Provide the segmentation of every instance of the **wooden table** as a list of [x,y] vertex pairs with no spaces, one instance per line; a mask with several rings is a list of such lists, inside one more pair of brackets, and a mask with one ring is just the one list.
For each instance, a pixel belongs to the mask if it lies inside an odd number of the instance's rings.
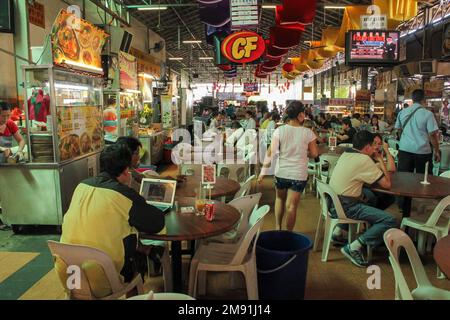
[[372,191],[398,196],[406,197],[404,206],[403,207],[403,216],[409,216],[411,208],[411,198],[442,199],[450,194],[450,179],[436,176],[428,175],[429,185],[424,185],[420,183],[424,178],[424,174],[420,174],[407,172],[397,172],[393,173],[390,173],[392,186],[389,190],[384,189],[377,185],[371,187]]
[[439,240],[435,245],[433,255],[436,262],[440,270],[444,273],[448,280],[449,278],[450,280],[450,235]]
[[[216,177],[216,183],[213,188],[210,195],[214,198],[225,196],[234,195],[240,188],[240,184],[236,181],[229,179],[221,177]],[[195,189],[200,187],[201,176],[188,176],[186,181],[177,184],[176,197],[177,199],[183,197],[196,197]],[[207,194],[209,193],[209,190],[206,190]]]
[[[178,212],[174,210],[166,214],[165,218],[166,234],[140,234],[140,239],[147,239],[168,241],[172,241],[171,251],[172,257],[172,269],[174,288],[175,292],[182,292],[182,264],[181,241],[189,241],[219,235],[231,230],[235,224],[239,222],[240,216],[239,211],[233,207],[224,203],[215,201],[216,209],[215,219],[209,223],[204,216],[198,216],[194,213],[186,214]],[[178,198],[178,207],[192,206],[195,207],[195,198]]]

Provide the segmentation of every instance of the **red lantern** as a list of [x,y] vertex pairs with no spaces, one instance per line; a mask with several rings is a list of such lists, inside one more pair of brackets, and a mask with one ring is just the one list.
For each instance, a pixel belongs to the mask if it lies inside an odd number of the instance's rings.
[[288,72],[288,73],[293,71],[295,68],[295,66],[291,63],[285,63],[282,68],[284,71]]

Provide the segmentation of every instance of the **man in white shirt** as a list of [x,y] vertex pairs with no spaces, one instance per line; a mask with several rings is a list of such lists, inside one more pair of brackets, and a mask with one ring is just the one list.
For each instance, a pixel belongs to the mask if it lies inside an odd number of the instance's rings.
[[[329,184],[339,198],[346,216],[351,219],[366,221],[372,226],[357,239],[351,243],[343,247],[340,251],[354,264],[360,267],[367,267],[368,263],[365,258],[362,250],[364,246],[376,247],[382,243],[384,232],[397,226],[396,220],[388,213],[384,211],[368,205],[363,201],[363,187],[366,183],[370,185],[376,183],[383,188],[387,189],[391,188],[391,183],[390,176],[384,162],[379,163],[380,167],[371,159],[375,151],[373,143],[374,139],[373,134],[365,130],[355,133],[353,140],[353,149],[342,154],[338,161],[334,170]],[[342,236],[342,226],[338,225],[333,232],[333,240]],[[331,214],[335,214],[335,210],[333,205],[328,201]]]

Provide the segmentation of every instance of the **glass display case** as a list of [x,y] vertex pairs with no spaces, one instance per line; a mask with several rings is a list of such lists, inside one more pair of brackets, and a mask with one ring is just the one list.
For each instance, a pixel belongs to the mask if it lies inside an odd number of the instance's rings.
[[[46,66],[25,68],[25,84],[27,103],[26,113],[27,119],[27,140],[30,148],[29,161],[37,163],[59,163],[80,158],[99,151],[103,148],[102,111],[102,98],[101,79],[87,76],[56,68]],[[43,110],[47,104],[49,109],[43,112]]]
[[112,142],[116,141],[119,136],[138,136],[139,122],[138,116],[139,112],[143,108],[142,101],[142,96],[140,92],[122,91],[105,91],[104,96],[105,108],[103,112],[104,130],[105,140]]
[[22,225],[61,225],[64,213],[68,210],[74,190],[81,181],[98,174],[99,168],[99,158],[104,144],[102,111],[103,99],[101,78],[49,65],[23,67],[25,99],[27,156],[27,162],[10,165],[1,165],[0,184],[0,198],[2,202],[2,218],[16,231]]

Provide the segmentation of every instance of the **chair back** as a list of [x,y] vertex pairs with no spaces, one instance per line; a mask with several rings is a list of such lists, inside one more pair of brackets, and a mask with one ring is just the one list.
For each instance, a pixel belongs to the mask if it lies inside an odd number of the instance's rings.
[[80,245],[66,244],[54,241],[48,240],[47,243],[53,257],[61,259],[65,264],[67,266],[78,266],[80,270],[80,289],[68,289],[65,283],[63,286],[70,291],[70,297],[76,299],[96,299],[90,289],[90,285],[87,277],[82,267],[88,262],[92,262],[101,266],[109,282],[113,294],[120,292],[125,286],[122,282],[113,262],[109,255],[98,249],[86,246]]
[[246,175],[246,165],[244,164],[219,164],[218,167],[217,174],[220,178],[220,176],[239,182],[245,181]]
[[328,174],[327,178],[328,182],[331,177],[333,171],[336,165],[338,160],[339,160],[339,156],[338,155],[326,154],[322,154],[324,155],[320,155],[320,159],[319,172],[322,177],[323,165],[326,165],[324,164],[328,163]]
[[[430,227],[435,227],[439,220],[441,216],[444,212],[449,205],[450,207],[450,195],[448,195],[448,196],[442,199],[435,208],[430,216],[427,220],[425,224],[425,226]],[[450,220],[448,220],[447,229],[450,227]]]
[[450,178],[450,170],[446,171],[440,174],[439,176],[442,177],[446,178]]
[[239,191],[235,194],[234,199],[236,199],[244,196],[248,194],[249,194],[250,190],[251,189],[253,180],[255,180],[256,176],[254,175],[253,175],[249,177],[241,187]]
[[342,143],[338,145],[339,147],[348,148],[353,148],[353,144],[351,143]]
[[399,229],[391,228],[384,233],[384,240],[385,244],[389,251],[390,258],[396,263],[401,272],[399,257],[401,247],[404,248],[406,252],[414,274],[416,282],[418,286],[431,286],[431,285],[427,276],[424,268],[417,251],[412,241],[406,233]]
[[196,164],[181,164],[180,169],[180,173],[181,175],[192,176],[201,176],[202,165]]
[[388,147],[393,149],[398,150],[399,148],[399,141],[395,139],[388,139],[387,144],[388,142]]
[[244,237],[238,242],[239,246],[230,264],[233,265],[238,265],[243,264],[244,260],[247,256],[249,252],[250,247],[253,243],[252,251],[252,255],[256,254],[255,253],[257,239],[259,235],[260,228],[264,220],[265,215],[270,211],[270,206],[266,205],[259,208],[251,214],[249,222],[249,228]]
[[396,300],[413,300],[413,298],[410,290],[405,278],[401,270],[400,266],[395,259],[389,257],[389,261],[394,272],[395,282],[396,282],[395,287],[395,292]]
[[450,170],[450,145],[443,145],[440,147],[441,153],[440,168],[443,170]]
[[340,219],[348,219],[346,216],[340,201],[337,195],[334,191],[329,185],[318,179],[316,179],[317,187],[320,196],[322,208],[322,214],[325,215],[330,215],[330,209],[332,209],[328,207],[328,203],[326,195],[328,195],[331,199],[337,214],[337,218]]
[[236,236],[239,237],[243,235],[247,231],[249,227],[249,220],[250,216],[254,210],[258,207],[260,200],[262,196],[262,193],[257,193],[255,194],[241,197],[233,200],[227,203],[237,209],[241,213],[241,217],[237,231]]

